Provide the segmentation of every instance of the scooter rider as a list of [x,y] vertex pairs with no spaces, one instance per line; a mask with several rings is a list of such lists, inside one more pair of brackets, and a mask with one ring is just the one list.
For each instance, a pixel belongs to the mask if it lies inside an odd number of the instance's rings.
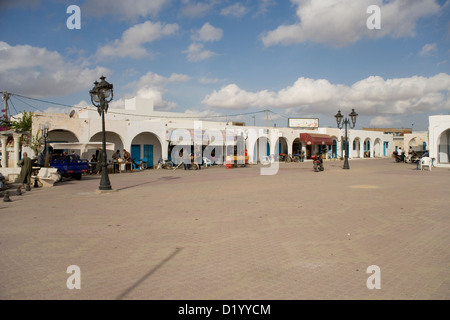
[[313,163],[313,167],[316,172],[325,170],[324,169],[323,164],[322,154],[323,153],[319,152],[314,157]]

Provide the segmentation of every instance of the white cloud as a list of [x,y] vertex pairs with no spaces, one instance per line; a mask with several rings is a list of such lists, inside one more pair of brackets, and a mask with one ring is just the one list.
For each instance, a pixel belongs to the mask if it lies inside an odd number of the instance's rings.
[[202,27],[202,28],[198,30],[193,34],[192,38],[194,41],[207,42],[219,41],[222,38],[223,34],[223,30],[219,28],[217,28],[213,26],[208,22],[206,22]]
[[216,83],[220,81],[222,81],[218,78],[213,78],[205,77],[201,77],[199,80],[200,83],[205,84],[209,84]]
[[182,52],[188,55],[187,56],[188,61],[195,62],[205,60],[213,56],[218,55],[214,52],[209,50],[205,50],[203,44],[198,42],[209,42],[218,41],[222,38],[223,34],[223,30],[215,27],[211,25],[207,21],[199,30],[195,31],[191,38],[195,41],[187,49]]
[[157,74],[152,72],[149,72],[144,75],[136,82],[131,84],[131,86],[140,88],[145,87],[153,87],[162,88],[166,86],[171,83],[181,82],[185,82],[191,79],[189,76],[181,74],[171,74],[168,78]]
[[[380,0],[290,0],[297,8],[296,13],[299,20],[296,24],[282,25],[277,28],[262,35],[262,41],[265,46],[280,44],[288,45],[297,43],[310,42],[322,43],[337,47],[345,46],[364,38],[381,38],[389,35],[395,38],[414,36],[416,24],[419,19],[439,12],[440,7],[435,0],[393,0],[388,2]],[[367,7],[371,5],[377,5],[381,11],[381,29],[368,30],[366,22],[371,15],[366,13]]]
[[208,3],[204,2],[196,2],[192,3],[192,1],[186,0],[182,2],[186,3],[185,4],[183,8],[181,9],[180,14],[183,16],[193,18],[198,18],[206,15],[212,8],[215,4],[216,1],[213,0]]
[[98,17],[102,17],[106,15],[112,15],[117,17],[122,20],[134,20],[140,17],[145,18],[150,17],[155,17],[161,10],[164,6],[169,4],[172,0],[129,0],[125,1],[121,0],[90,0],[85,2],[81,9],[83,15]]
[[425,44],[422,48],[419,54],[420,56],[424,56],[431,55],[437,50],[437,44],[435,43],[431,43],[433,44]]
[[209,109],[203,110],[198,110],[195,108],[193,109],[188,109],[184,112],[188,115],[197,116],[203,118],[207,118],[209,117],[214,118],[218,118],[220,121],[222,118],[221,116],[225,117],[227,116],[223,116],[223,114],[213,111]]
[[270,7],[276,5],[276,1],[274,0],[258,0],[257,3],[257,10],[255,16],[264,15],[268,13]]
[[147,87],[145,88],[141,88],[141,89],[137,91],[136,96],[152,100],[155,110],[165,111],[169,111],[175,109],[177,106],[177,104],[173,102],[168,101],[163,98],[164,91],[158,89],[158,88]]
[[218,54],[209,50],[204,50],[203,48],[203,44],[199,43],[192,43],[187,50],[183,51],[183,53],[186,53],[188,61],[195,62],[205,60]]
[[383,127],[392,126],[401,122],[400,120],[395,120],[390,117],[384,116],[376,116],[376,117],[371,119],[370,121],[370,125],[372,126],[379,127]]
[[70,111],[70,109],[62,107],[49,107],[41,111],[44,113],[59,113],[68,114]]
[[34,47],[27,45],[23,45],[11,46],[5,42],[0,42],[0,81],[2,90],[14,93],[36,97],[61,96],[75,92],[84,89],[90,89],[94,81],[102,75],[108,76],[111,72],[107,69],[102,67],[98,67],[91,69],[69,61],[65,61],[63,57],[57,52],[48,50],[44,48]]
[[304,113],[323,113],[327,114],[335,112],[340,108],[355,108],[366,114],[395,114],[416,113],[434,110],[450,109],[449,91],[450,87],[450,75],[441,73],[429,78],[416,76],[408,78],[384,79],[375,75],[357,82],[350,86],[339,84],[333,84],[324,79],[317,79],[300,78],[292,85],[276,92],[265,90],[254,92],[249,92],[240,88],[235,84],[230,84],[217,91],[215,90],[204,98],[202,103],[210,107],[230,109],[242,109],[254,107],[263,108],[282,108]]
[[[154,106],[156,110],[161,110],[168,111],[176,108],[177,107],[176,103],[168,101],[164,99],[164,94],[168,92],[165,88],[168,84],[184,82],[191,80],[189,76],[181,74],[172,74],[168,77],[161,76],[152,72],[148,72],[148,73],[142,76],[139,80],[135,82],[130,84],[130,86],[138,88],[132,95],[149,99],[153,101]],[[124,105],[123,101],[121,104]]]
[[123,32],[121,39],[117,39],[111,44],[103,46],[98,49],[97,54],[100,57],[121,57],[140,58],[147,57],[149,54],[143,45],[152,42],[165,36],[173,35],[179,28],[177,24],[170,24],[164,25],[159,22],[154,23],[150,21],[147,21],[143,23],[135,25]]
[[224,16],[228,16],[240,18],[244,16],[247,12],[247,10],[243,5],[239,3],[234,3],[236,4],[223,8],[220,13],[220,14]]

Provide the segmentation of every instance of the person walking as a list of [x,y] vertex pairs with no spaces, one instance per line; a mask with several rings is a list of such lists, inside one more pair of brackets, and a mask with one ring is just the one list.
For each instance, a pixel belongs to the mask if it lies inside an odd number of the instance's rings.
[[182,152],[182,156],[183,160],[184,170],[189,170],[190,166],[190,153],[186,151],[188,150],[186,149],[185,148]]
[[195,162],[197,165],[197,170],[201,170],[202,160],[202,155],[201,151],[197,151],[195,155]]
[[40,167],[44,167],[45,165],[46,150],[43,150],[40,154],[39,152],[38,159],[38,164]]
[[23,157],[18,163],[18,164],[21,168],[21,169],[19,177],[19,181],[22,185],[21,186],[23,189],[25,186],[25,184],[31,184],[32,166],[34,161],[30,158],[28,157],[27,152],[23,152]]

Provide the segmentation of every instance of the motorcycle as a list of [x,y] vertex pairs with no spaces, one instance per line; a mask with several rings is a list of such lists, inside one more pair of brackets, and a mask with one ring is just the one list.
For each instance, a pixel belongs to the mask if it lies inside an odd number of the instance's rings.
[[314,155],[311,157],[313,161],[313,167],[315,172],[324,171],[323,160],[321,154],[317,154],[319,155]]

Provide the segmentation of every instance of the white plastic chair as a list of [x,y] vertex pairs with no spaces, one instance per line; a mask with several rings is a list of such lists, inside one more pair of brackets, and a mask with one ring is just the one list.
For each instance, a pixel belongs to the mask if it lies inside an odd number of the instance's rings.
[[429,157],[424,157],[420,159],[420,166],[421,170],[424,170],[424,167],[428,166],[429,171],[431,171],[432,163],[432,159]]
[[208,165],[210,166],[212,165],[212,161],[209,159],[205,157],[203,157],[203,161],[206,167],[208,167]]

